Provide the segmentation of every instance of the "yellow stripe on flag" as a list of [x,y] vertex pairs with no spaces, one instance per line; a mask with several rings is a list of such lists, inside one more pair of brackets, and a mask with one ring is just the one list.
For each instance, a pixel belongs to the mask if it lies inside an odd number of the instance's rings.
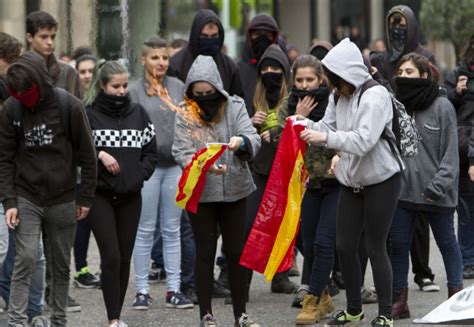
[[300,218],[301,206],[302,201],[305,191],[305,184],[307,173],[304,164],[304,159],[300,150],[298,151],[298,155],[288,187],[288,197],[284,215],[268,261],[264,273],[268,282],[272,280],[294,239]]
[[[185,197],[179,201],[176,202],[177,206],[183,209],[186,209],[186,205],[189,200],[193,194],[193,190],[194,190],[198,182],[201,175],[203,169],[207,161],[211,159],[221,150],[223,145],[215,143],[217,144],[209,144],[206,151],[201,154],[192,162],[187,179],[186,178],[186,183],[183,189],[183,193],[185,194]],[[177,195],[180,191],[178,187]]]

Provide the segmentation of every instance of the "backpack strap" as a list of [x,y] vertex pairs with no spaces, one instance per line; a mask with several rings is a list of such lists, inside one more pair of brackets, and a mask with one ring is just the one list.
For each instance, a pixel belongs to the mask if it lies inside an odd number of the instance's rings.
[[360,92],[357,104],[357,106],[359,106],[361,99],[362,96],[364,92],[368,90],[370,88],[381,84],[377,82],[377,81],[371,78],[362,85],[361,92]]

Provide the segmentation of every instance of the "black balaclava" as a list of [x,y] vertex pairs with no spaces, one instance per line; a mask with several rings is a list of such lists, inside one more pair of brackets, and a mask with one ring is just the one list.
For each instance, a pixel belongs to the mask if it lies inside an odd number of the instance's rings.
[[261,35],[254,39],[251,39],[251,43],[252,49],[255,55],[257,60],[259,60],[262,56],[265,51],[273,42],[272,40],[268,39],[268,37],[264,35]]
[[223,102],[224,98],[220,92],[216,91],[215,93],[204,95],[192,95],[192,99],[198,104],[199,108],[204,112],[200,114],[201,119],[207,122],[211,121],[216,117]]
[[198,49],[200,54],[203,55],[215,57],[219,52],[221,47],[221,42],[220,38],[206,38],[200,37],[198,41]]
[[[278,103],[280,99],[280,93],[282,82],[284,77],[282,72],[267,72],[260,75],[262,83],[265,87],[265,94],[266,98],[269,108],[274,108]],[[264,58],[260,66],[260,71],[266,67],[277,67],[283,70],[282,66],[277,60],[270,58]]]

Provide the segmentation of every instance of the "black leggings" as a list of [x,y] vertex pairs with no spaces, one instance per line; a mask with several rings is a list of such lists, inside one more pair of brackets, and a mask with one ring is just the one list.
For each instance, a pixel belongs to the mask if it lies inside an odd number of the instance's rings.
[[218,225],[221,232],[228,267],[229,281],[232,298],[234,315],[236,319],[246,312],[247,276],[247,269],[239,264],[240,257],[242,252],[245,240],[246,198],[233,202],[199,203],[197,214],[188,213],[192,227],[196,245],[196,263],[195,272],[196,292],[199,304],[201,318],[208,313],[212,313],[211,300],[213,280],[214,259],[216,254],[218,231],[217,232]]
[[119,319],[125,296],[128,284],[131,259],[141,211],[142,202],[140,193],[136,193],[124,195],[117,195],[101,193],[97,192],[92,204],[91,210],[89,216],[91,227],[97,242],[100,253],[101,261],[101,273],[102,290],[108,318],[109,320]]
[[73,251],[74,250],[75,267],[77,272],[78,272],[83,268],[88,266],[87,261],[87,256],[88,250],[91,231],[91,225],[89,219],[84,219],[77,222],[76,232]]
[[400,190],[400,175],[396,174],[383,182],[371,186],[367,186],[358,193],[354,193],[354,189],[342,186],[338,204],[336,228],[337,228],[337,248],[342,276],[345,284],[347,301],[347,311],[351,314],[355,315],[360,313],[362,309],[360,288],[362,279],[361,272],[361,266],[358,253],[361,236],[363,231],[365,232],[365,242],[367,254],[371,262],[374,281],[379,303],[379,314],[391,318],[392,294],[392,270],[386,247],[387,240],[398,199]]

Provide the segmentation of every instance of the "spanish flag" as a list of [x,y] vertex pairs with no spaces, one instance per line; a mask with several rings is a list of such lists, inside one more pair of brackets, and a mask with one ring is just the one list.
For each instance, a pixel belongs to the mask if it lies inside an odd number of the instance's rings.
[[199,201],[205,185],[207,171],[223,153],[229,145],[221,143],[209,143],[206,147],[201,149],[194,154],[191,162],[184,169],[179,182],[176,197],[176,205],[191,212],[196,214]]
[[264,274],[267,281],[271,281],[276,273],[287,270],[291,267],[293,260],[293,249],[299,225],[302,200],[305,192],[305,185],[308,175],[304,163],[304,157],[306,149],[306,145],[299,137],[300,132],[304,129],[302,122],[288,119],[284,128],[263,197],[251,231],[244,247],[240,260],[240,264],[248,268]]

